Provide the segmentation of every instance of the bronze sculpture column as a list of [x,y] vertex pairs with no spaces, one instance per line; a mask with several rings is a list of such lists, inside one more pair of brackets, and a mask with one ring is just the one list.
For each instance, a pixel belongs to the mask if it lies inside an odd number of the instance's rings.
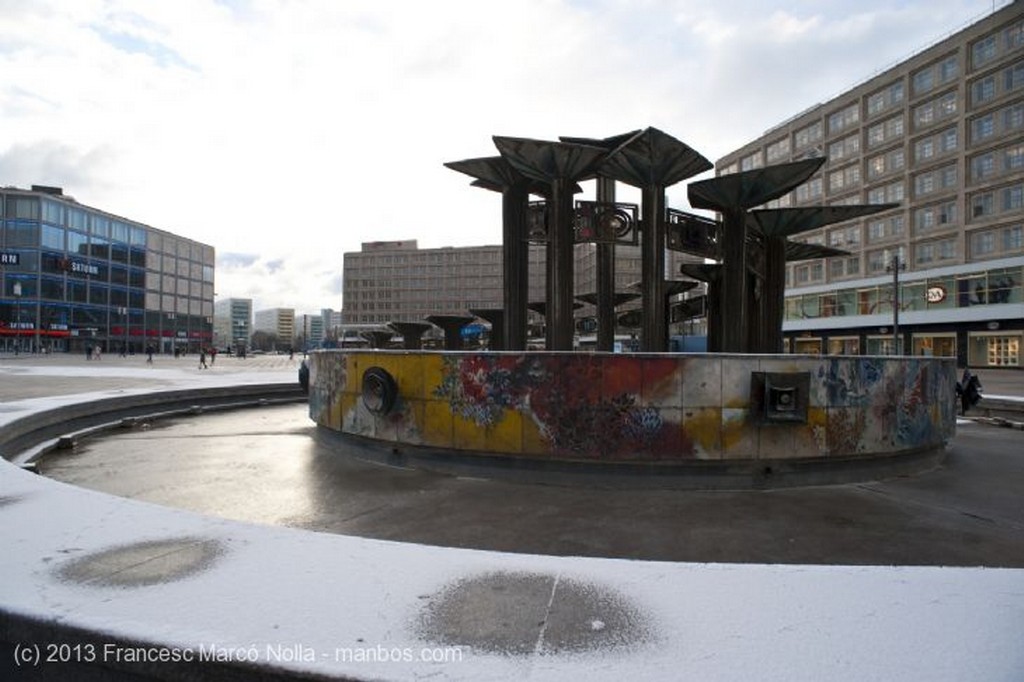
[[642,306],[641,350],[649,352],[668,351],[665,297],[664,293],[666,216],[665,190],[669,186],[712,168],[711,162],[677,139],[655,128],[649,127],[632,136],[611,152],[598,169],[601,174],[640,188],[643,194],[641,228],[642,277],[641,288],[643,296]]
[[574,216],[573,197],[577,180],[590,174],[606,153],[604,149],[590,146],[548,141],[494,136],[493,140],[501,155],[518,171],[524,175],[546,183],[549,187],[548,203],[547,258],[547,306],[546,345],[548,350],[572,350],[575,330],[573,316],[574,276]]

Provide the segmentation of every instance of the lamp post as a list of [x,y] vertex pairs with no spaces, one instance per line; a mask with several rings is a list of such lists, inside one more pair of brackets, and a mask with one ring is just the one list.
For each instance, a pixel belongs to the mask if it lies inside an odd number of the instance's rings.
[[15,309],[15,322],[14,326],[15,332],[14,338],[15,350],[16,355],[20,353],[20,304],[22,293],[22,286],[20,282],[15,282],[13,285],[13,294],[16,300]]
[[900,271],[905,269],[905,263],[902,262],[898,250],[892,257],[887,267],[887,272],[891,272],[893,276],[892,290],[893,320],[893,355],[900,355],[899,314],[900,304],[899,281],[899,275]]
[[126,356],[128,352],[128,339],[129,335],[128,330],[128,307],[119,307],[118,310],[119,315],[122,316],[124,332],[124,339],[121,356]]

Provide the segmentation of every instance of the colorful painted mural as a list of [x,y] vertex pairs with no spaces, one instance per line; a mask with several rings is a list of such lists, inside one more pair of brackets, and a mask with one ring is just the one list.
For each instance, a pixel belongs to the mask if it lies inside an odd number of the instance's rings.
[[[844,457],[912,451],[943,445],[955,429],[955,368],[952,360],[941,358],[826,358],[799,356],[511,353],[331,350],[311,354],[310,416],[317,424],[346,433],[391,442],[489,454],[591,461],[743,460]],[[761,400],[750,401],[752,372],[805,373],[811,378],[805,418],[796,423],[770,423],[760,412]],[[379,368],[395,378],[397,398],[387,414],[372,413],[360,398],[362,376],[369,368]]]

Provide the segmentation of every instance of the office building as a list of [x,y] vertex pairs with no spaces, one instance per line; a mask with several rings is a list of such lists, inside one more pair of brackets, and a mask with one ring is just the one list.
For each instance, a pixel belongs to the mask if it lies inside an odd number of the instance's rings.
[[215,248],[78,202],[57,187],[35,186],[28,190],[10,187],[0,188],[0,276],[3,286],[0,302],[0,351],[78,351],[97,346],[106,352],[141,352],[150,345],[158,352],[172,352],[175,348],[193,351],[212,342]]
[[253,300],[246,298],[227,298],[216,301],[214,305],[214,343],[217,348],[234,352],[247,349],[253,329]]
[[907,354],[956,356],[961,365],[1019,367],[1024,337],[1024,3],[1016,1],[836,97],[796,115],[716,162],[720,175],[824,154],[828,161],[811,180],[766,208],[899,202],[899,207],[873,216],[797,235],[793,240],[845,249],[850,255],[788,264],[784,332],[788,348],[795,353],[890,354],[897,348]]
[[[276,347],[276,350],[286,350],[294,344],[296,336],[295,317],[294,308],[272,308],[255,311],[254,316],[254,335],[261,332],[270,337]],[[263,350],[273,350],[270,348],[259,348]]]
[[[344,253],[343,325],[348,332],[380,327],[391,321],[423,321],[428,315],[468,315],[471,309],[494,309],[503,307],[502,247],[498,245],[418,249],[416,239],[403,241],[363,243],[361,251]],[[633,246],[617,246],[616,251],[616,292],[640,292],[633,286],[641,280],[640,248]],[[578,295],[597,293],[596,250],[594,244],[579,244],[575,250],[574,288]],[[542,302],[546,297],[545,247],[534,245],[529,248],[529,301]],[[681,279],[679,264],[693,258],[676,252],[667,252],[666,271],[670,278]],[[529,336],[542,339],[544,318],[536,312],[529,312]],[[576,312],[577,319],[593,316],[596,312],[593,305],[582,305]],[[620,313],[640,306],[638,299],[616,309]]]

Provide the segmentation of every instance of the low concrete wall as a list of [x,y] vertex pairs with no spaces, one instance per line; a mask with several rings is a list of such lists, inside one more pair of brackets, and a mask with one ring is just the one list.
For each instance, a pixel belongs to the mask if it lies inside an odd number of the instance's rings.
[[250,406],[259,401],[288,402],[304,400],[305,396],[297,384],[272,383],[181,389],[113,397],[61,405],[59,409],[41,410],[11,421],[0,429],[0,457],[23,465],[32,459],[33,449],[45,448],[46,440],[74,433],[127,417],[188,411],[194,405],[205,409]]
[[[310,415],[317,424],[342,433],[397,445],[522,458],[613,462],[764,461],[878,457],[941,448],[955,432],[955,361],[946,358],[824,357],[782,355],[521,353],[333,350],[311,354]],[[762,394],[755,373],[806,375],[805,418],[798,422],[767,423],[762,414]],[[395,379],[397,397],[387,414],[371,410],[362,396],[365,372],[372,368],[382,369]]]

